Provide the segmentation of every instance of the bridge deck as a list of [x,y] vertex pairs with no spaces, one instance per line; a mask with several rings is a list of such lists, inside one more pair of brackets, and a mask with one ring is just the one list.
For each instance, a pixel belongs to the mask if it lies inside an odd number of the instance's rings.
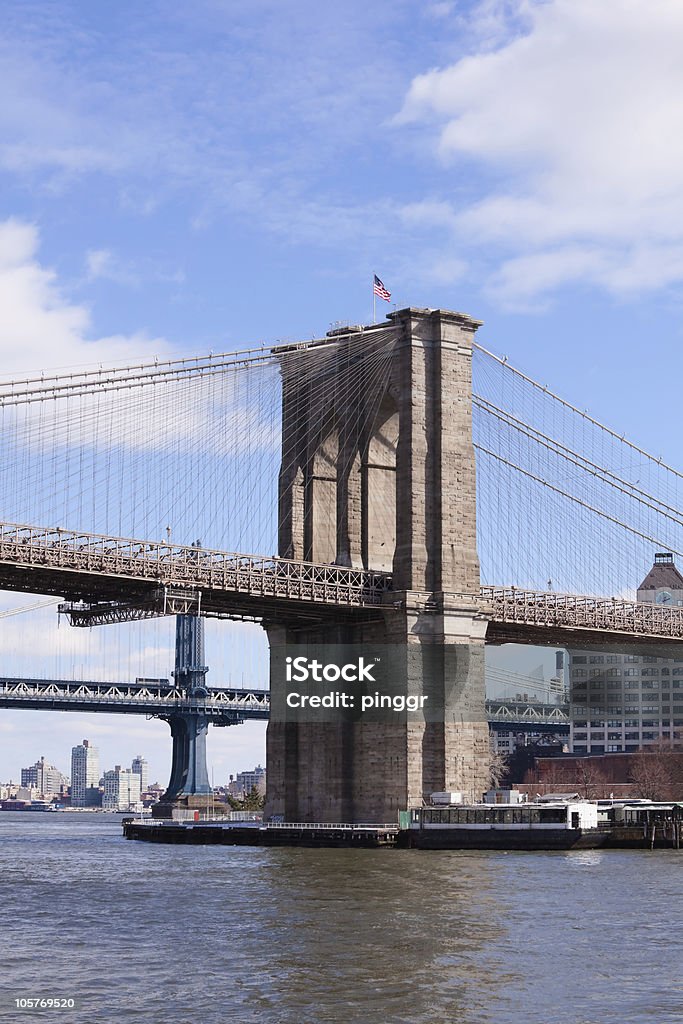
[[139,680],[134,683],[122,683],[12,678],[0,678],[0,708],[136,714],[159,717],[197,712],[207,715],[215,726],[237,724],[247,719],[268,719],[270,707],[270,696],[267,690],[207,687],[206,696],[191,695],[168,680]]
[[[0,708],[20,710],[47,710],[135,714],[163,718],[174,714],[203,713],[215,725],[234,725],[249,719],[266,720],[270,713],[270,691],[254,688],[206,687],[206,696],[191,695],[168,679],[145,679],[127,683],[0,677]],[[566,707],[499,699],[486,701],[487,718],[491,722],[510,724],[518,723],[537,728],[568,725]]]
[[[348,614],[376,614],[392,592],[392,577],[388,573],[270,557],[18,524],[0,523],[0,589],[60,595],[74,603],[66,610],[75,624],[94,624],[155,615],[190,612],[239,618],[290,617],[322,619]],[[481,610],[489,619],[488,642],[548,643],[565,646],[645,641],[683,641],[683,609],[609,598],[561,594],[506,587],[483,586],[479,596]]]
[[643,639],[656,642],[679,641],[683,638],[683,608],[666,608],[655,603],[635,602],[613,597],[605,598],[526,590],[510,587],[483,586],[481,590],[483,609],[490,617],[487,641],[552,644],[563,646],[616,643]]
[[[338,610],[371,608],[381,604],[385,592],[391,589],[391,575],[344,567],[193,547],[2,522],[0,526],[0,589],[60,595],[76,601],[130,601],[153,606],[157,615],[166,590],[185,592],[191,605],[185,610],[260,616],[265,609],[296,604],[299,614],[305,614],[305,605]],[[162,613],[184,609],[163,607]],[[201,609],[196,607],[201,593]]]

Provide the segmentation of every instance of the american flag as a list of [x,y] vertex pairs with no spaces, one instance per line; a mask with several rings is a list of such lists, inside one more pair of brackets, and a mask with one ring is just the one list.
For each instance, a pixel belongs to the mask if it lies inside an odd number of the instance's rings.
[[387,301],[390,301],[391,294],[380,279],[374,274],[374,283],[373,290],[374,294]]

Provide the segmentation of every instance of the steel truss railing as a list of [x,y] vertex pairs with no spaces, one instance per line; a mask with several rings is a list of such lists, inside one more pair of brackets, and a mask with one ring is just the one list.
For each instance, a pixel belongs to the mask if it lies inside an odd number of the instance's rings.
[[607,632],[675,639],[683,639],[683,608],[666,608],[654,603],[634,602],[618,598],[603,598],[518,589],[514,587],[483,586],[480,591],[485,611],[497,622],[534,626],[600,630]]
[[139,582],[177,587],[192,587],[253,597],[275,598],[356,607],[381,604],[383,593],[391,589],[391,576],[385,573],[285,559],[117,537],[52,528],[0,522],[0,563],[44,570],[62,570],[95,576],[123,577]]

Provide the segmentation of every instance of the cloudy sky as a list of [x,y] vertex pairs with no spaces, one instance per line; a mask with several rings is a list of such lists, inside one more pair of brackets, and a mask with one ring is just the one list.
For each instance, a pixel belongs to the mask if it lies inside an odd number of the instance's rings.
[[[683,463],[678,423],[683,269],[683,7],[675,0],[382,0],[326,5],[312,0],[209,0],[108,4],[5,0],[0,57],[0,340],[3,374],[168,353],[191,354],[325,332],[332,321],[366,322],[372,315],[371,275],[381,276],[397,304],[462,309],[485,321],[480,339],[577,404],[675,464]],[[27,716],[0,717],[0,779],[44,753],[59,762],[54,723],[29,728]],[[146,748],[156,776],[165,776],[168,749],[162,726],[138,737],[103,736],[106,763]],[[221,732],[220,771],[242,769],[259,757]],[[76,743],[96,727],[59,717],[60,746]]]

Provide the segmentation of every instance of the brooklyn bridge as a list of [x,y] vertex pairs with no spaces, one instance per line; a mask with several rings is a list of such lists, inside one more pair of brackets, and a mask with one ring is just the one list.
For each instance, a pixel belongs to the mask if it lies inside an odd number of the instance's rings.
[[[477,792],[485,786],[488,740],[484,682],[484,645],[506,643],[659,650],[683,640],[683,609],[636,601],[631,588],[658,550],[681,554],[681,474],[475,341],[479,322],[460,312],[408,308],[390,314],[385,323],[334,330],[323,338],[210,356],[17,380],[0,385],[5,457],[0,535],[0,589],[55,596],[72,627],[102,627],[168,615],[179,616],[174,679],[105,688],[54,680],[0,680],[0,707],[68,707],[71,698],[157,715],[169,722],[174,742],[169,799],[206,791],[203,745],[207,726],[270,716],[267,734],[267,813],[292,821],[387,821],[434,790]],[[411,693],[428,692],[435,712],[384,723],[350,716],[321,721],[293,720],[275,712],[283,700],[282,651],[378,647],[402,651],[402,685]],[[206,687],[202,622],[206,617],[261,624],[271,651],[270,687]]]

